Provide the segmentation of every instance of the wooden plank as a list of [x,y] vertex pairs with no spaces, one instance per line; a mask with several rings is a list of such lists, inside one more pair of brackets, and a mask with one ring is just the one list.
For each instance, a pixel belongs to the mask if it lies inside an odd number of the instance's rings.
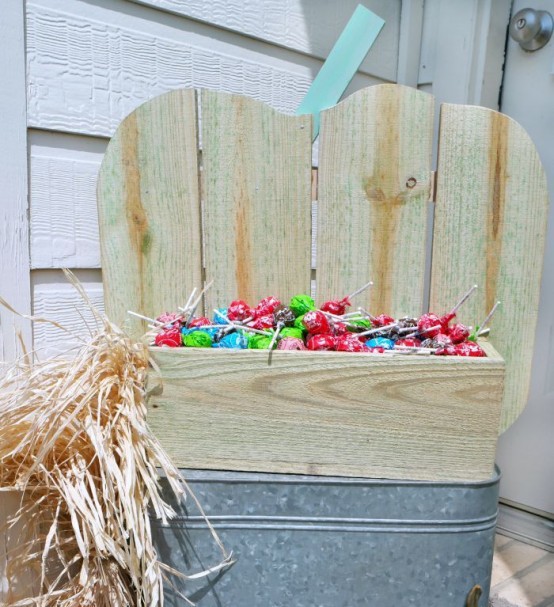
[[272,294],[286,301],[294,294],[309,292],[311,261],[311,116],[286,116],[259,102],[246,98],[213,91],[202,91],[201,100],[203,158],[204,245],[206,278],[216,281],[207,296],[207,309],[218,307],[238,297],[247,300],[253,305],[262,297]]
[[[196,99],[195,90],[176,91],[157,97],[143,105],[123,121],[109,145],[100,170],[98,185],[98,201],[105,303],[107,315],[116,323],[122,323],[129,309],[150,316],[159,314],[166,310],[175,310],[186,301],[189,292],[201,283],[201,237],[198,166]],[[138,335],[145,327],[143,321],[127,318],[131,334]]]
[[322,124],[318,190],[317,283],[318,300],[341,297],[351,292],[371,279],[375,284],[374,288],[355,300],[377,314],[385,312],[394,316],[417,315],[422,307],[425,266],[426,228],[426,209],[431,187],[431,159],[433,124],[433,97],[410,88],[394,85],[380,85],[362,90],[336,106],[322,113]]
[[427,480],[482,480],[490,478],[493,468],[503,380],[503,361],[491,352],[491,358],[480,359],[395,357],[327,352],[273,352],[271,365],[266,351],[244,350],[231,351],[183,349],[173,350],[153,348],[151,352],[160,368],[163,381],[153,371],[150,376],[149,424],[178,466],[198,468]]
[[[225,0],[195,0],[184,2],[180,0],[132,0],[138,3],[194,19],[254,38],[259,39],[312,56],[325,59],[358,4],[364,5],[385,20],[386,24],[370,53],[360,67],[360,71],[390,81],[396,80],[396,65],[400,34],[399,30],[400,14],[404,7],[400,0],[343,0],[339,3],[314,0],[288,0],[284,3],[279,0],[242,0],[236,3]],[[214,33],[213,36],[224,36],[226,32]],[[266,52],[272,52],[269,47]]]
[[535,147],[522,127],[505,115],[483,108],[447,104],[442,107],[441,118],[430,303],[432,311],[446,311],[469,286],[476,284],[482,286],[460,311],[460,320],[471,325],[481,322],[497,300],[503,301],[492,324],[491,340],[506,361],[506,382],[501,429],[506,429],[517,417],[526,403],[532,362],[543,258],[548,202],[546,179]]
[[[97,329],[95,318],[88,305],[83,300],[70,283],[68,283],[61,271],[55,271],[33,270],[32,276],[33,313],[40,317],[56,321],[72,333],[68,333],[52,325],[45,323],[37,323],[34,327],[34,349],[37,355],[41,359],[62,354],[72,356],[76,353],[76,349],[82,345],[77,336],[86,339]],[[75,272],[91,302],[100,312],[104,312],[102,276],[100,270],[81,270]]]
[[[26,114],[25,51],[24,5],[18,0],[9,0],[3,3],[0,24],[1,51],[0,56],[0,79],[2,86],[0,97],[0,114],[2,126],[2,143],[0,147],[0,186],[2,194],[0,200],[0,294],[6,299],[21,313],[27,314],[31,311],[28,212]],[[16,331],[20,331],[28,346],[31,342],[32,334],[30,323],[15,316],[0,306],[0,361],[11,361],[19,355],[19,348]]]
[[[293,53],[289,56],[267,54],[269,46],[260,42],[254,49],[246,48],[240,36],[222,40],[206,32],[197,33],[192,22],[190,28],[183,28],[178,18],[154,18],[157,13],[121,0],[99,3],[92,3],[80,0],[30,0],[27,4],[28,110],[29,125],[39,128],[101,136],[111,136],[122,119],[142,103],[156,95],[185,86],[223,90],[256,98],[283,112],[294,113],[321,65],[321,61]],[[380,81],[364,74],[357,74],[352,84],[358,88]]]
[[107,141],[103,139],[79,137],[55,133],[30,131],[30,227],[31,267],[35,269],[46,268],[98,268],[100,264],[100,252],[96,198],[97,177]]

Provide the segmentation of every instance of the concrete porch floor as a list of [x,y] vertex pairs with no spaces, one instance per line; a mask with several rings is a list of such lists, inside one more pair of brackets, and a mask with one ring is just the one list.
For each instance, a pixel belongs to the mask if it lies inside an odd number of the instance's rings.
[[531,545],[497,534],[495,544],[495,552],[493,564],[490,607],[554,607],[554,554]]

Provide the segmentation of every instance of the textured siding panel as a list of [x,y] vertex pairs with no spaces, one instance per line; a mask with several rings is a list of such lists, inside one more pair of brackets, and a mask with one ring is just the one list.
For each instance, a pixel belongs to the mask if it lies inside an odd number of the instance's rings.
[[[112,14],[100,7],[93,7],[82,16],[68,12],[79,8],[80,2],[74,0],[61,10],[29,3],[27,19],[28,69],[28,120],[30,126],[46,129],[110,136],[120,121],[142,102],[165,91],[186,86],[210,88],[247,95],[263,101],[283,112],[292,113],[308,89],[319,64],[304,65],[278,59],[159,23],[136,18],[126,18],[126,26],[112,23]],[[376,80],[358,76],[356,86],[364,86]],[[90,5],[81,5],[89,10]]]
[[[89,307],[71,285],[66,281],[61,272],[34,271],[31,275],[33,286],[34,313],[43,318],[56,321],[71,332],[68,333],[48,323],[36,323],[34,329],[34,346],[40,358],[66,353],[71,354],[71,349],[78,347],[81,343],[80,339],[87,339],[88,333],[96,327],[94,316]],[[84,271],[86,272],[76,273],[93,305],[103,312],[103,291],[100,271]]]
[[371,52],[360,67],[362,72],[390,80],[395,80],[399,42],[399,29],[401,6],[401,0],[342,0],[338,2],[314,0],[132,0],[138,3],[192,18],[320,58],[326,57],[359,2],[382,17],[386,23]]
[[62,136],[51,134],[33,133],[31,137],[30,174],[30,200],[31,262],[33,268],[100,268],[100,258],[96,201],[96,185],[99,168],[106,145],[106,140]]

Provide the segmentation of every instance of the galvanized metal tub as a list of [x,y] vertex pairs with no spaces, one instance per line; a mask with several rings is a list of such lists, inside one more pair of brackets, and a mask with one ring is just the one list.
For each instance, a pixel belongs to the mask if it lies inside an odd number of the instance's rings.
[[[497,508],[499,469],[488,481],[474,483],[462,482],[450,483],[186,470],[184,474],[227,548],[233,551],[237,561],[228,571],[210,578],[178,585],[179,589],[202,607],[403,607],[464,607],[468,592],[477,583],[484,589],[479,605],[487,605],[490,583]],[[220,554],[202,518],[189,500],[189,512],[178,506],[178,516],[167,527],[153,520],[153,531],[160,558],[180,570],[191,573],[219,562]],[[184,605],[184,601],[167,588],[168,606]]]

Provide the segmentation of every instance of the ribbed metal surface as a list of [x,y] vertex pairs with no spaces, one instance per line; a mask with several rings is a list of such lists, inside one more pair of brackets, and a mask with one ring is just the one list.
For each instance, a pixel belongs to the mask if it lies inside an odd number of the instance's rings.
[[[464,607],[466,595],[474,584],[480,584],[485,591],[480,603],[486,605],[490,583],[499,480],[498,471],[487,483],[439,483],[186,470],[184,474],[224,543],[235,555],[238,563],[219,576],[179,585],[179,589],[202,607],[399,607],[410,605],[421,607]],[[217,563],[220,555],[202,518],[189,501],[190,513],[178,506],[178,517],[165,527],[153,521],[154,533],[161,560],[190,573]],[[168,588],[168,606],[185,604]]]

